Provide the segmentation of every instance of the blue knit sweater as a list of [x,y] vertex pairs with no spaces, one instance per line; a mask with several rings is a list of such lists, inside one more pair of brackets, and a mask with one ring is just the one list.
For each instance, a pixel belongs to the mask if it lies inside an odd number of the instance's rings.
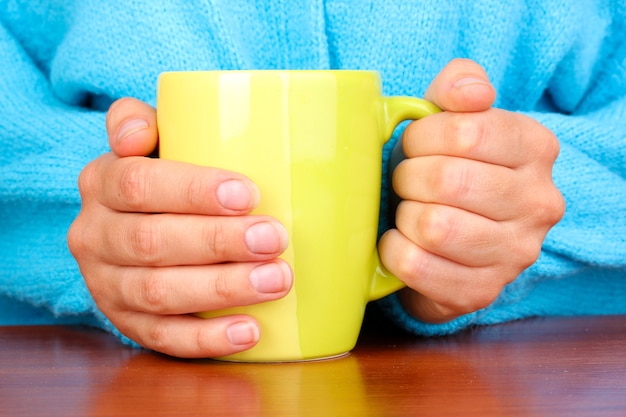
[[[420,95],[443,66],[453,57],[468,57],[484,65],[498,92],[497,107],[529,114],[557,133],[562,149],[553,177],[568,202],[565,218],[548,234],[539,260],[504,290],[493,306],[442,325],[426,325],[407,316],[393,295],[382,301],[383,309],[409,331],[429,335],[450,333],[470,325],[495,323],[537,315],[626,313],[626,3],[622,0],[564,2],[555,0],[414,1],[324,0],[160,0],[97,1],[93,0],[0,0],[0,324],[78,322],[116,331],[96,307],[66,246],[66,231],[81,207],[76,182],[79,172],[90,161],[108,150],[104,122],[106,108],[116,97],[133,96],[154,104],[156,78],[161,71],[187,69],[293,68],[298,69],[334,68],[373,69],[381,72],[386,95]],[[386,205],[387,185],[383,180],[382,214]],[[381,230],[391,224],[385,216],[381,217]]]

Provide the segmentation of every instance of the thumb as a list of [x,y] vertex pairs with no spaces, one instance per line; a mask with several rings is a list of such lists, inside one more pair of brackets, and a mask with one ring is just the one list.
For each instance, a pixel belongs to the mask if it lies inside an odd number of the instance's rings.
[[475,112],[487,110],[492,106],[495,100],[496,93],[484,69],[474,61],[467,59],[454,59],[436,76],[424,94],[424,98],[436,104],[444,110],[455,112]]
[[109,108],[106,119],[106,125],[109,143],[111,149],[116,155],[121,157],[132,156],[146,156],[151,154],[156,148],[158,140],[158,136],[156,124],[156,112],[154,108],[139,100],[132,98],[123,98],[114,102]]

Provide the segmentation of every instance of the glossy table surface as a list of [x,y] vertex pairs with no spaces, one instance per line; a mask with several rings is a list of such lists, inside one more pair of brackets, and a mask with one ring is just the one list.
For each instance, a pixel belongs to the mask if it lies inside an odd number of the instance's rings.
[[234,364],[205,360],[181,360],[124,346],[111,336],[95,330],[73,327],[0,327],[0,416],[150,416],[169,415],[192,416],[419,416],[626,416],[626,316],[534,319],[469,330],[453,336],[430,339],[407,337],[379,323],[367,324],[354,351],[346,357],[327,361],[285,364]]

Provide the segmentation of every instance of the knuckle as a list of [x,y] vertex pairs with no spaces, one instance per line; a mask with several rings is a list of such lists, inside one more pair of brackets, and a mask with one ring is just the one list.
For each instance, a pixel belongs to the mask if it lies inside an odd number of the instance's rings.
[[534,160],[554,162],[557,158],[560,152],[560,144],[558,139],[552,131],[538,121],[528,116],[522,116],[527,122],[525,125],[527,127],[526,131],[529,136],[533,139],[532,144],[533,148],[532,153]]
[[213,223],[205,227],[202,233],[202,238],[203,246],[207,252],[205,256],[209,259],[217,261],[226,261],[228,257],[228,251],[231,245],[228,241],[228,234],[226,230],[225,225],[219,222],[213,222]]
[[546,128],[542,126],[544,130],[543,140],[542,144],[543,146],[542,153],[548,161],[554,162],[557,158],[560,152],[560,146],[559,142],[557,138],[551,131]]
[[216,356],[215,342],[215,338],[210,336],[210,333],[206,332],[203,327],[198,327],[195,332],[195,350],[204,354],[208,356]]
[[139,298],[141,305],[140,307],[143,311],[163,314],[169,312],[167,311],[170,292],[165,281],[153,272],[148,272],[139,280]]
[[102,247],[102,242],[95,235],[94,231],[95,227],[89,219],[88,213],[81,212],[71,224],[68,229],[66,238],[69,251],[81,266],[82,263],[97,256],[97,255]]
[[553,225],[559,222],[563,217],[565,213],[566,209],[566,204],[565,199],[561,193],[558,189],[554,188],[552,193],[547,196],[547,203],[549,208],[546,214],[546,219],[549,224]]
[[147,265],[154,265],[160,263],[162,251],[160,224],[156,219],[156,215],[146,215],[141,217],[128,228],[128,236],[130,249],[133,255],[142,261]]
[[212,283],[212,292],[215,299],[216,304],[225,306],[230,305],[235,301],[236,294],[235,290],[232,285],[232,281],[230,276],[224,271],[220,271],[215,273],[214,279]]
[[488,124],[489,119],[476,114],[471,114],[452,113],[447,119],[444,129],[447,145],[453,153],[463,155],[476,155],[480,153],[480,149],[482,148],[487,137],[486,133],[489,129]]
[[151,176],[149,170],[146,169],[145,165],[141,163],[141,159],[125,163],[121,170],[118,190],[120,199],[132,210],[139,211],[146,200],[148,190],[149,190],[152,177]]
[[472,184],[470,172],[464,166],[464,164],[454,163],[439,163],[432,171],[430,177],[430,183],[433,194],[437,202],[464,201],[472,192]]
[[[542,244],[542,239],[536,239],[536,235],[529,233],[522,233],[511,239],[513,242],[510,246],[508,262],[509,267],[513,268],[519,273],[536,262],[540,255]],[[515,277],[516,275],[509,281],[512,281]]]
[[169,352],[171,345],[171,331],[169,327],[165,323],[163,320],[156,320],[150,327],[145,335],[145,339],[142,344],[147,347],[156,351],[161,352]]
[[420,277],[429,276],[432,269],[429,261],[429,257],[421,256],[419,251],[413,249],[413,246],[405,249],[402,253],[398,255],[396,264],[394,266],[394,274],[404,281],[409,282],[414,280]]
[[82,225],[81,216],[79,215],[70,226],[68,230],[67,237],[67,241],[68,247],[70,251],[75,258],[79,258],[85,251],[88,246],[83,231],[85,229]]
[[417,231],[423,243],[431,250],[442,248],[451,240],[453,227],[449,218],[445,215],[444,211],[433,205],[426,205],[423,210],[417,221]]
[[209,188],[205,183],[205,177],[203,176],[190,175],[184,179],[184,183],[180,189],[184,191],[182,197],[187,205],[191,207],[200,207],[206,203],[207,197],[207,189]]
[[519,272],[521,272],[526,269],[533,265],[539,258],[541,253],[541,243],[533,246],[531,245],[528,249],[523,255],[523,257],[520,261],[520,265]]
[[529,267],[537,261],[540,255],[542,246],[540,241],[532,241],[524,244],[517,250],[515,258],[520,270],[523,270]]
[[541,193],[540,198],[538,197],[533,199],[531,210],[529,210],[527,215],[532,217],[536,226],[550,228],[551,227],[560,221],[564,215],[566,207],[566,203],[564,197],[554,185],[550,184],[545,192]]
[[79,173],[78,180],[78,187],[81,197],[85,198],[93,194],[96,187],[96,165],[95,161],[90,163]]

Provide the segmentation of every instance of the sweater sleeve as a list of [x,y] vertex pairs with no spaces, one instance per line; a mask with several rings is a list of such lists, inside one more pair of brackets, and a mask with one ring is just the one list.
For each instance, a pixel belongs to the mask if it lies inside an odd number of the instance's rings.
[[76,185],[78,174],[89,161],[107,151],[104,124],[104,112],[91,109],[87,106],[71,106],[60,101],[53,92],[49,81],[46,56],[51,44],[31,45],[27,47],[15,37],[6,21],[0,20],[0,104],[1,111],[0,124],[0,234],[0,323],[62,322],[82,323],[112,329],[111,325],[98,311],[82,279],[78,268],[67,247],[66,234],[69,226],[80,209],[80,199]]
[[[154,105],[157,76],[161,71],[202,69],[327,67],[328,59],[325,49],[321,2],[312,9],[294,8],[284,2],[227,2],[217,5],[201,0],[185,2],[175,1],[152,2],[147,0],[134,0],[121,7],[115,2],[65,1],[35,0],[28,2],[0,0],[0,142],[3,150],[0,159],[0,323],[24,322],[77,321],[96,325],[117,333],[96,306],[65,243],[67,230],[80,209],[80,198],[76,184],[79,173],[89,162],[108,151],[105,127],[105,110],[116,97],[132,96]],[[283,53],[284,49],[298,53]]]
[[408,315],[395,294],[379,302],[381,308],[403,327],[414,333],[424,335],[442,335],[452,333],[469,326],[498,323],[533,316],[593,314],[626,314],[626,76],[626,43],[621,35],[607,39],[610,45],[602,47],[601,53],[604,58],[593,63],[593,73],[587,88],[581,89],[582,70],[576,67],[577,54],[573,54],[555,70],[552,82],[535,110],[523,112],[536,119],[554,132],[560,141],[561,150],[553,171],[553,179],[565,198],[567,206],[565,216],[546,236],[539,259],[503,290],[498,299],[487,308],[458,318],[450,322],[436,325],[421,322]]

